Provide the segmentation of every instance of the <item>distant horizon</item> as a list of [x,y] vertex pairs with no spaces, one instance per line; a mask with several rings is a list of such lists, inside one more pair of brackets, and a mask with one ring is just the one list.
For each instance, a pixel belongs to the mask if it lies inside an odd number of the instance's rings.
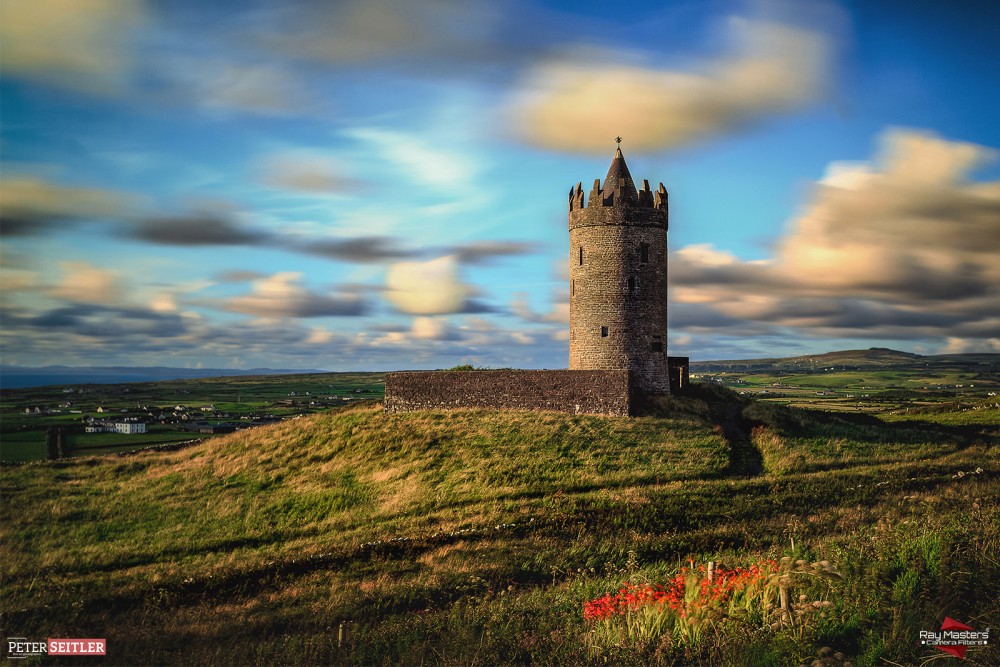
[[[412,370],[443,370],[460,364],[432,368],[396,367],[390,368],[329,370],[310,368],[289,368],[277,369],[265,367],[237,368],[196,368],[161,366],[78,366],[54,365],[29,367],[0,364],[0,389],[21,389],[68,384],[109,384],[179,380],[248,375],[282,375],[336,373],[383,373]],[[838,350],[814,354],[749,358],[715,359],[691,359],[692,364],[732,363],[791,359],[814,356],[834,355],[839,353],[881,351],[906,354],[916,354],[894,349],[876,347]],[[914,355],[919,357],[954,356],[996,356],[1000,359],[1000,353],[951,353],[943,355]],[[103,374],[91,377],[84,375],[86,371],[109,371]],[[150,371],[164,371],[162,376],[148,375]],[[560,370],[566,367],[552,367],[548,370]],[[489,370],[492,366],[483,366],[483,370]],[[526,370],[536,370],[529,367],[520,367]],[[56,382],[52,378],[63,378]],[[140,371],[147,371],[146,377]]]

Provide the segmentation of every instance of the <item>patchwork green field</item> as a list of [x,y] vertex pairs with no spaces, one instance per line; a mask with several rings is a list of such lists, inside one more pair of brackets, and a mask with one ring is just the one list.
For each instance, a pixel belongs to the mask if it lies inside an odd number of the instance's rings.
[[743,395],[770,402],[793,406],[837,411],[879,414],[947,403],[957,410],[987,404],[1000,405],[1000,354],[973,354],[922,356],[874,347],[870,350],[847,351],[785,359],[702,362],[692,364],[692,379],[716,382]]
[[[5,636],[108,638],[107,664],[566,664],[853,665],[925,664],[949,656],[919,642],[920,630],[938,630],[945,615],[984,631],[1000,622],[1000,476],[997,409],[947,410],[898,419],[791,408],[740,396],[713,384],[698,384],[687,396],[664,400],[644,417],[620,418],[466,410],[388,415],[376,404],[358,404],[209,440],[173,452],[138,452],[126,457],[85,457],[4,467],[0,475],[5,520],[0,531],[0,618]],[[998,664],[995,642],[968,649],[967,665]]]
[[[275,420],[316,413],[357,400],[380,399],[384,394],[384,373],[324,373],[299,375],[237,376],[138,383],[110,384],[61,385],[0,391],[0,460],[17,462],[46,458],[46,441],[50,428],[64,429],[68,456],[129,451],[145,447],[207,437],[190,427],[195,424],[217,425],[230,424],[242,429],[260,419]],[[147,434],[85,433],[85,417],[110,421],[132,418],[149,423]]]

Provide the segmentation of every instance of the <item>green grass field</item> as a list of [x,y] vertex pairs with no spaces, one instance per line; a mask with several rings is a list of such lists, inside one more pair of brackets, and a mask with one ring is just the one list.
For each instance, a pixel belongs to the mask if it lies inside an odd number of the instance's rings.
[[[227,417],[198,417],[196,421],[206,420],[211,423],[248,423],[261,414],[284,418],[319,412],[357,400],[381,399],[384,394],[384,373],[325,373],[303,375],[243,376],[121,384],[35,387],[0,392],[0,460],[15,462],[44,459],[45,455],[46,431],[52,427],[65,428],[72,455],[128,451],[152,445],[201,437],[185,430],[183,423],[166,425],[150,424],[148,434],[85,434],[82,419],[86,416],[113,421],[127,415],[150,421],[149,413],[171,413],[178,404],[196,413],[209,407]],[[25,409],[42,408],[42,414],[25,414]]]
[[[996,367],[996,355],[974,356],[971,360],[962,361],[916,362],[888,367],[880,365],[812,368],[805,372],[789,369],[788,360],[778,360],[773,364],[758,363],[749,368],[719,366],[719,362],[705,362],[705,368],[699,372],[697,363],[692,370],[692,379],[715,382],[745,395],[768,402],[809,409],[874,414],[884,414],[913,407],[952,403],[966,407],[984,404],[997,404],[1000,391],[1000,374]],[[860,364],[859,359],[852,359],[850,364]]]
[[[376,405],[359,405],[205,441],[180,451],[83,458],[6,467],[0,474],[5,519],[0,530],[0,616],[7,636],[108,638],[107,664],[641,664],[810,664],[828,647],[856,665],[921,664],[945,654],[919,644],[918,631],[938,628],[945,614],[983,630],[1000,621],[1000,471],[995,414],[973,410],[891,423],[869,416],[798,410],[746,399],[711,385],[697,385],[690,397],[668,399],[654,415],[620,418],[465,410],[387,415]],[[821,579],[808,565],[788,566],[789,620],[774,622],[775,590],[741,610],[695,616],[668,632],[629,622],[584,620],[583,604],[623,585],[664,582],[690,563],[744,567],[783,557],[830,564],[843,578]],[[997,664],[996,646],[969,649],[967,664]]]

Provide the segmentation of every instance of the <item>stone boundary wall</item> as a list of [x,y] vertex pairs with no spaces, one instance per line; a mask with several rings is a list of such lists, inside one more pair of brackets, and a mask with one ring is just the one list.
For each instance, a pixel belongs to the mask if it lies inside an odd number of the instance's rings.
[[632,408],[632,384],[628,370],[483,370],[479,371],[420,371],[387,373],[385,379],[385,411],[390,412],[403,412],[416,410],[458,408],[485,408],[523,410],[550,410],[581,414],[629,415]]

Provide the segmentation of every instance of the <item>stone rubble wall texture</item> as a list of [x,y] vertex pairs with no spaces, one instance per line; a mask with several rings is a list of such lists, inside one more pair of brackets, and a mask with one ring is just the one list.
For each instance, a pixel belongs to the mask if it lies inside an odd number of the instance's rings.
[[385,411],[392,412],[457,408],[477,408],[527,410],[548,410],[582,414],[629,415],[632,409],[632,388],[628,370],[482,370],[478,371],[420,371],[387,373],[385,384]]

